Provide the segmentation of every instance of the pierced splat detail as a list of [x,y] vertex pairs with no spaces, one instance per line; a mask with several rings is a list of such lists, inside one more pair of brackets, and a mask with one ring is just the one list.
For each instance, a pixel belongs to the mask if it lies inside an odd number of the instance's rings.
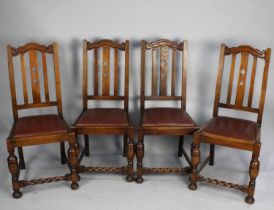
[[241,55],[241,60],[239,72],[238,77],[238,84],[237,88],[235,104],[239,107],[243,106],[244,100],[245,91],[246,87],[246,82],[248,67],[249,54],[246,52],[242,52]]
[[30,50],[29,53],[29,69],[31,76],[31,81],[33,100],[34,103],[41,103],[40,91],[39,78],[38,65],[39,67],[38,60],[37,51],[33,50]]
[[245,73],[246,75],[246,71],[243,67],[240,72],[241,76],[241,80],[239,84],[241,85],[239,86],[243,86],[244,84],[244,80],[243,82],[244,78]]
[[[103,66],[104,68],[108,68],[108,63],[105,61],[103,61]],[[103,77],[107,77],[108,75],[105,71],[103,74]]]
[[33,80],[32,81],[33,83],[37,83],[38,81],[37,77],[36,79],[37,76],[36,71],[37,73],[37,69],[34,67],[30,70],[33,72],[34,76]]
[[161,66],[163,69],[167,68],[167,61],[168,57],[167,59],[168,51],[168,47],[162,47],[161,52],[162,59],[161,62]]
[[110,92],[110,64],[109,66],[110,58],[110,48],[106,47],[103,47],[102,62],[102,95],[107,96],[109,96]]

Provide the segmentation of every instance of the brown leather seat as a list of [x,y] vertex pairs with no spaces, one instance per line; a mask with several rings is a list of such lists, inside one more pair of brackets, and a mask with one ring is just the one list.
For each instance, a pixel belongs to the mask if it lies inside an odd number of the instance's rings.
[[253,143],[256,141],[257,131],[257,124],[258,123],[247,120],[228,117],[220,116],[211,119],[205,126],[201,128],[201,134],[205,136],[209,136],[214,137],[220,139],[220,140],[225,138],[226,139],[228,138],[234,141],[244,141],[248,143]]
[[186,112],[180,109],[176,108],[150,108],[144,110],[143,121],[143,126],[174,126],[193,127],[197,126],[196,124]]
[[57,115],[53,114],[51,115],[30,116],[20,118],[16,121],[14,123],[14,129],[12,133],[12,138],[26,137],[40,135],[54,134],[59,133],[63,133],[68,132],[68,127],[64,119]]
[[98,108],[94,109],[90,109],[86,111],[83,112],[79,118],[76,123],[76,127],[80,127],[91,126],[98,127],[119,126],[123,127],[129,126],[129,123],[127,117],[127,113],[124,109],[112,108]]

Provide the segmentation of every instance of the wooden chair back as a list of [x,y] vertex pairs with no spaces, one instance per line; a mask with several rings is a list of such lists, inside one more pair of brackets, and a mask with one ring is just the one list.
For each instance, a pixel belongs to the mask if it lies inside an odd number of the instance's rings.
[[[18,111],[24,109],[45,107],[56,106],[58,110],[58,114],[62,116],[62,104],[60,82],[59,62],[58,57],[58,46],[56,42],[47,46],[34,43],[29,43],[25,45],[17,48],[7,45],[7,53],[9,74],[11,95],[13,111],[13,115],[14,119],[18,119]],[[49,76],[51,72],[48,71],[47,56],[52,56],[55,81],[55,89],[56,99],[52,99],[49,89]],[[18,56],[20,56],[21,75],[22,85],[21,87],[19,83],[20,79],[16,81],[16,77],[20,78],[20,76],[15,74],[14,63],[14,59]],[[18,104],[17,95],[19,89],[21,89],[23,93],[23,104]],[[41,63],[39,63],[39,56],[41,56]],[[18,84],[19,88],[15,88]]]
[[[247,45],[243,45],[236,47],[229,48],[224,44],[221,45],[220,60],[218,70],[218,74],[217,79],[213,115],[217,117],[219,108],[225,108],[244,111],[256,113],[257,115],[257,123],[261,124],[264,107],[269,66],[271,51],[270,47],[261,51],[252,47]],[[262,59],[264,62],[264,66],[262,70],[262,77],[259,103],[258,107],[254,107],[253,104],[255,81],[258,74],[257,66],[258,59]],[[224,102],[220,102],[225,58],[231,55],[231,61],[226,101]],[[237,58],[239,58],[240,66],[239,64],[238,76],[234,74],[236,74],[235,67]],[[235,100],[233,103],[232,99],[233,89],[235,89]],[[248,65],[248,62],[251,62],[249,57],[253,57],[252,61],[252,65]],[[236,88],[232,88],[236,85]],[[243,100],[247,97],[247,100]],[[240,55],[237,57],[238,53]],[[236,80],[236,83],[233,82]],[[249,80],[246,78],[250,78]]]
[[[145,107],[145,101],[156,100],[177,100],[181,101],[181,108],[185,110],[186,104],[186,85],[187,67],[188,45],[187,40],[180,43],[175,42],[164,39],[159,40],[151,42],[146,42],[144,39],[141,44],[141,100],[140,98],[141,106],[141,111],[143,111]],[[151,54],[151,83],[150,82],[146,84],[146,58],[149,51]],[[176,88],[178,88],[180,84],[177,80],[178,70],[177,72],[177,67],[179,64],[178,57],[182,59],[182,68],[181,93],[176,96]],[[151,84],[151,89],[151,94],[146,94],[145,91],[148,84]],[[169,62],[171,62],[171,66],[169,69]],[[170,82],[170,87],[167,86]],[[168,84],[168,80],[170,81]],[[168,55],[171,54],[171,56]]]
[[[115,42],[111,40],[104,39],[92,43],[85,40],[83,42],[83,107],[85,111],[88,107],[88,100],[119,100],[124,101],[124,109],[128,111],[129,79],[129,41],[127,40],[122,43]],[[89,94],[88,87],[88,77],[89,51],[92,51],[93,55],[92,71],[91,72],[93,75],[93,94]],[[124,56],[125,63],[124,68],[124,93],[119,94],[119,88],[121,84],[121,79],[119,75],[123,73],[121,69],[119,64],[120,56]],[[111,69],[111,50],[113,50],[113,69]],[[111,71],[113,71],[113,76],[111,79]],[[113,94],[112,91],[111,84],[113,84]],[[99,55],[99,50],[101,50],[101,55]]]

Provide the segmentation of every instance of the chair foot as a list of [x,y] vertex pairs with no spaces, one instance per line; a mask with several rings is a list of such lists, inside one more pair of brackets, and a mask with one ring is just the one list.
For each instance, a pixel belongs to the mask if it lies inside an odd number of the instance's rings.
[[197,190],[197,184],[193,183],[190,183],[189,185],[189,189],[194,191]]
[[134,181],[134,177],[132,176],[127,176],[126,178],[127,182],[131,182]]
[[245,198],[245,202],[248,204],[253,204],[255,200],[254,197],[250,196],[248,196]]
[[71,186],[72,191],[73,190],[77,190],[79,186],[78,183],[72,183]]
[[18,199],[22,197],[22,193],[20,191],[17,191],[13,192],[13,197],[16,199]]
[[138,176],[136,179],[136,183],[140,184],[143,183],[144,180],[143,177]]

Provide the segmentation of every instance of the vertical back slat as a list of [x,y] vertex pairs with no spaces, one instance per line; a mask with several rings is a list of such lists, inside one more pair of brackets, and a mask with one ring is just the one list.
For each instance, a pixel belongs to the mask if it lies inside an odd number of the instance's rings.
[[227,97],[227,103],[230,104],[231,100],[232,91],[233,87],[234,74],[235,70],[236,55],[234,52],[232,55],[231,67],[230,70],[229,83]]
[[161,47],[160,50],[160,95],[165,96],[167,95],[167,84],[168,66],[168,47]]
[[213,112],[213,116],[217,116],[218,114],[218,105],[220,100],[221,88],[223,72],[225,56],[225,46],[223,43],[221,46],[220,57],[220,59],[218,67],[218,74],[216,84],[216,90],[214,104]]
[[108,47],[103,47],[103,51],[102,68],[102,95],[105,96],[109,96],[110,77],[110,48]]
[[125,45],[125,87],[124,98],[125,96],[124,103],[124,109],[128,111],[128,102],[129,98],[128,100],[129,92],[129,42],[130,41],[126,40]]
[[152,96],[156,96],[157,95],[158,81],[157,66],[157,51],[156,49],[152,49]]
[[93,64],[94,62],[94,67],[93,71],[94,71],[93,77],[94,85],[94,95],[97,96],[98,96],[98,50],[96,47],[94,50],[94,59]]
[[241,55],[241,62],[239,72],[237,87],[236,100],[235,104],[237,105],[235,106],[242,106],[243,104],[244,97],[245,91],[246,82],[246,78],[248,63],[248,58],[249,54],[246,52],[242,52]]
[[87,46],[87,42],[85,39],[83,42],[83,91],[82,89],[83,93],[83,109],[86,110],[87,108],[87,103],[88,87],[88,60],[87,55],[88,57]]
[[25,57],[24,55],[26,54],[22,53],[20,54],[21,68],[22,79],[23,89],[24,103],[26,104],[30,103],[28,101],[28,95],[27,84],[26,69]]
[[37,52],[33,50],[30,50],[29,53],[29,61],[30,65],[31,79],[32,92],[33,98],[33,103],[39,103],[41,102],[40,93],[39,76],[38,67]]
[[44,51],[42,54],[42,59],[43,71],[44,85],[45,97],[45,101],[48,102],[50,101],[49,96],[48,80],[47,64],[46,58],[46,54]]
[[8,62],[9,76],[10,86],[11,96],[13,111],[13,115],[14,119],[17,119],[18,117],[17,105],[16,92],[15,83],[14,72],[13,61],[12,50],[11,46],[7,46],[7,52]]
[[119,66],[119,59],[118,48],[115,48],[114,51],[114,96],[117,96],[118,94],[118,82],[119,74],[118,70]]
[[53,60],[54,66],[55,78],[56,94],[57,102],[58,114],[61,115],[62,115],[62,106],[61,89],[60,73],[59,66],[58,50],[58,46],[57,43],[53,43]]
[[[146,48],[146,42],[143,40],[141,44],[141,68],[140,83],[141,81],[140,88],[140,96],[141,94],[140,104],[141,112],[143,112],[145,107],[144,108],[145,104],[144,100],[145,92],[145,64]],[[142,122],[142,119],[141,120]]]
[[265,52],[265,64],[263,74],[261,89],[260,99],[259,104],[259,110],[258,114],[257,123],[261,124],[262,120],[262,115],[263,115],[265,99],[266,93],[267,83],[269,67],[271,54],[271,49],[269,48],[267,48]]
[[176,48],[172,48],[172,74],[171,89],[171,95],[174,96],[175,96],[176,84]]
[[248,107],[252,107],[253,94],[254,90],[255,79],[256,75],[257,61],[257,56],[253,56],[252,72],[251,74],[250,85],[248,99]]
[[186,93],[187,83],[186,85],[187,79],[187,70],[188,54],[188,42],[185,40],[183,43],[183,59],[182,63],[183,61],[182,74],[182,95],[181,104],[181,108],[185,110],[186,108]]

